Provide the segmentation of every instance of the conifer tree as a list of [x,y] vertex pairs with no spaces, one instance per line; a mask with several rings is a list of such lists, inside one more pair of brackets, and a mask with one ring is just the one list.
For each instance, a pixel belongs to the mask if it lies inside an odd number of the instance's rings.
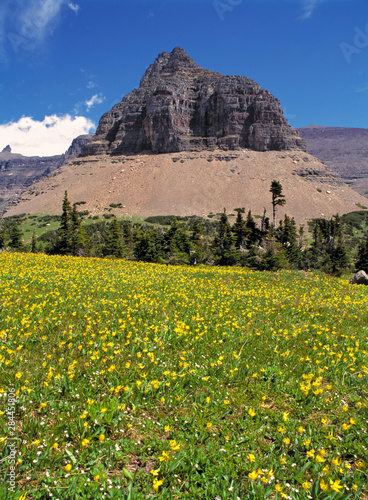
[[225,209],[221,215],[213,242],[213,246],[216,251],[217,255],[222,255],[225,250],[226,246],[231,245],[232,240],[231,235],[231,229]]
[[6,244],[6,238],[7,240],[5,226],[1,225],[0,230],[0,249],[1,249],[5,248]]
[[68,198],[67,190],[65,192],[62,207],[62,211],[61,222],[59,230],[59,234],[60,238],[57,247],[56,252],[64,255],[71,255],[73,248],[73,235],[72,212],[72,208]]
[[269,190],[272,194],[273,219],[273,235],[275,234],[276,224],[276,215],[277,207],[285,205],[286,202],[285,197],[282,192],[282,187],[281,183],[275,180],[273,180],[270,187],[270,190]]
[[31,242],[30,251],[32,253],[37,253],[38,251],[37,239],[36,234],[34,229]]
[[119,225],[118,221],[115,216],[109,225],[109,227],[106,233],[104,249],[103,250],[104,255],[108,255],[120,258],[122,257],[124,252],[123,245],[121,238],[121,229]]
[[137,235],[136,243],[134,249],[134,254],[137,260],[148,262],[158,262],[162,260],[164,256],[162,245],[162,239],[160,235],[157,230],[151,230],[151,229],[144,232],[139,231]]
[[236,220],[232,228],[232,230],[236,238],[235,243],[236,248],[239,248],[244,245],[246,234],[246,228],[244,220],[242,214],[242,210],[238,209],[237,210],[237,215]]
[[260,240],[261,236],[261,232],[257,227],[257,225],[252,214],[251,210],[249,210],[247,216],[245,223],[245,226],[247,246],[248,249],[252,247]]
[[76,256],[81,255],[85,251],[86,243],[86,236],[84,228],[81,223],[81,221],[75,204],[73,204],[73,208],[71,214],[71,228],[72,236],[71,240],[72,246],[71,253]]
[[9,247],[15,250],[22,250],[24,246],[23,243],[21,230],[18,224],[14,224],[12,228],[11,227],[10,236]]
[[368,273],[368,231],[367,233],[364,240],[361,244],[360,244],[358,252],[358,259],[355,266],[358,271],[362,270]]
[[192,241],[196,243],[197,243],[201,240],[202,230],[201,225],[198,219],[195,219],[192,229]]
[[131,224],[130,222],[125,221],[122,228],[123,230],[123,236],[125,243],[129,244],[131,243],[133,239],[133,235],[132,231]]

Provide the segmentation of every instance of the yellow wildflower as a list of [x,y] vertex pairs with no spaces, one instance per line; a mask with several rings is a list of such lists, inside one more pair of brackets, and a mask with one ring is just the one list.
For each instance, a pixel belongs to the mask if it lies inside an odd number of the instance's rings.
[[341,484],[340,486],[340,480],[332,481],[332,479],[330,479],[330,488],[334,491],[341,493],[344,488]]
[[164,480],[165,479],[161,479],[159,480],[155,477],[154,476],[153,483],[153,488],[155,491],[157,493],[160,486],[163,484]]
[[252,472],[248,474],[248,477],[251,479],[256,480],[258,477],[258,473],[256,471],[252,471]]
[[170,448],[174,451],[176,451],[180,450],[181,446],[182,445],[174,440],[172,440],[168,443],[170,444]]
[[170,453],[170,452],[163,451],[161,456],[157,458],[160,460],[158,461],[165,462],[169,462],[171,458]]
[[328,484],[322,479],[320,483],[320,487],[322,490],[323,491],[327,491],[328,487]]

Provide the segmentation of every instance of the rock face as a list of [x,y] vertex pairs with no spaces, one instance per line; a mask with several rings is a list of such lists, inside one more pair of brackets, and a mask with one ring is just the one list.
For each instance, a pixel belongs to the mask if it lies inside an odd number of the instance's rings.
[[70,159],[77,157],[80,153],[84,145],[91,141],[94,136],[94,134],[84,134],[86,135],[81,135],[75,138],[72,142],[72,143],[64,155],[64,163],[65,163]]
[[296,130],[290,127],[284,117],[279,101],[250,78],[239,76],[224,76],[219,73],[206,70],[197,65],[182,48],[176,48],[170,53],[161,53],[145,73],[138,89],[133,90],[101,118],[94,139],[82,149],[81,156],[101,154],[111,154],[116,155],[147,152],[156,153],[168,153],[184,151],[196,151],[220,149],[231,150],[247,148],[259,151],[297,149],[305,150],[305,142],[298,134]]
[[18,194],[25,188],[49,174],[80,153],[81,149],[94,135],[89,134],[76,137],[68,149],[65,154],[48,157],[29,157],[18,154],[12,153],[10,146],[6,146],[0,153],[0,209],[7,205],[12,197]]
[[298,129],[300,136],[306,140],[307,148],[308,153],[312,154],[327,164],[330,168],[338,173],[347,184],[360,193],[366,196],[368,193],[368,129],[356,128],[332,127],[327,127],[313,125]]
[[368,285],[368,277],[366,273],[362,270],[359,270],[354,276],[349,279],[349,283],[352,284],[361,284]]

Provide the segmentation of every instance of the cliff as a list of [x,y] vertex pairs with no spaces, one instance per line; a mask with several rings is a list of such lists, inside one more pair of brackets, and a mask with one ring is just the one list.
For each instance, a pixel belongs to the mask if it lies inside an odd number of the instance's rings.
[[133,90],[101,118],[94,139],[82,148],[81,156],[101,154],[110,154],[114,155],[148,153],[168,153],[186,151],[253,149],[257,151],[305,149],[305,142],[284,118],[280,103],[271,93],[249,78],[242,76],[226,76],[204,69],[194,62],[182,48],[175,48],[171,53],[163,52],[145,72],[138,89]]

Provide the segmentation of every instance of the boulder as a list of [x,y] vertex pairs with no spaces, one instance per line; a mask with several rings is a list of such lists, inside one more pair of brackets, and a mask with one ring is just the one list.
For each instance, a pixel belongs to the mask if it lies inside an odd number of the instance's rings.
[[349,279],[349,283],[352,284],[361,284],[368,285],[368,275],[362,270],[361,270],[354,275],[354,276]]

